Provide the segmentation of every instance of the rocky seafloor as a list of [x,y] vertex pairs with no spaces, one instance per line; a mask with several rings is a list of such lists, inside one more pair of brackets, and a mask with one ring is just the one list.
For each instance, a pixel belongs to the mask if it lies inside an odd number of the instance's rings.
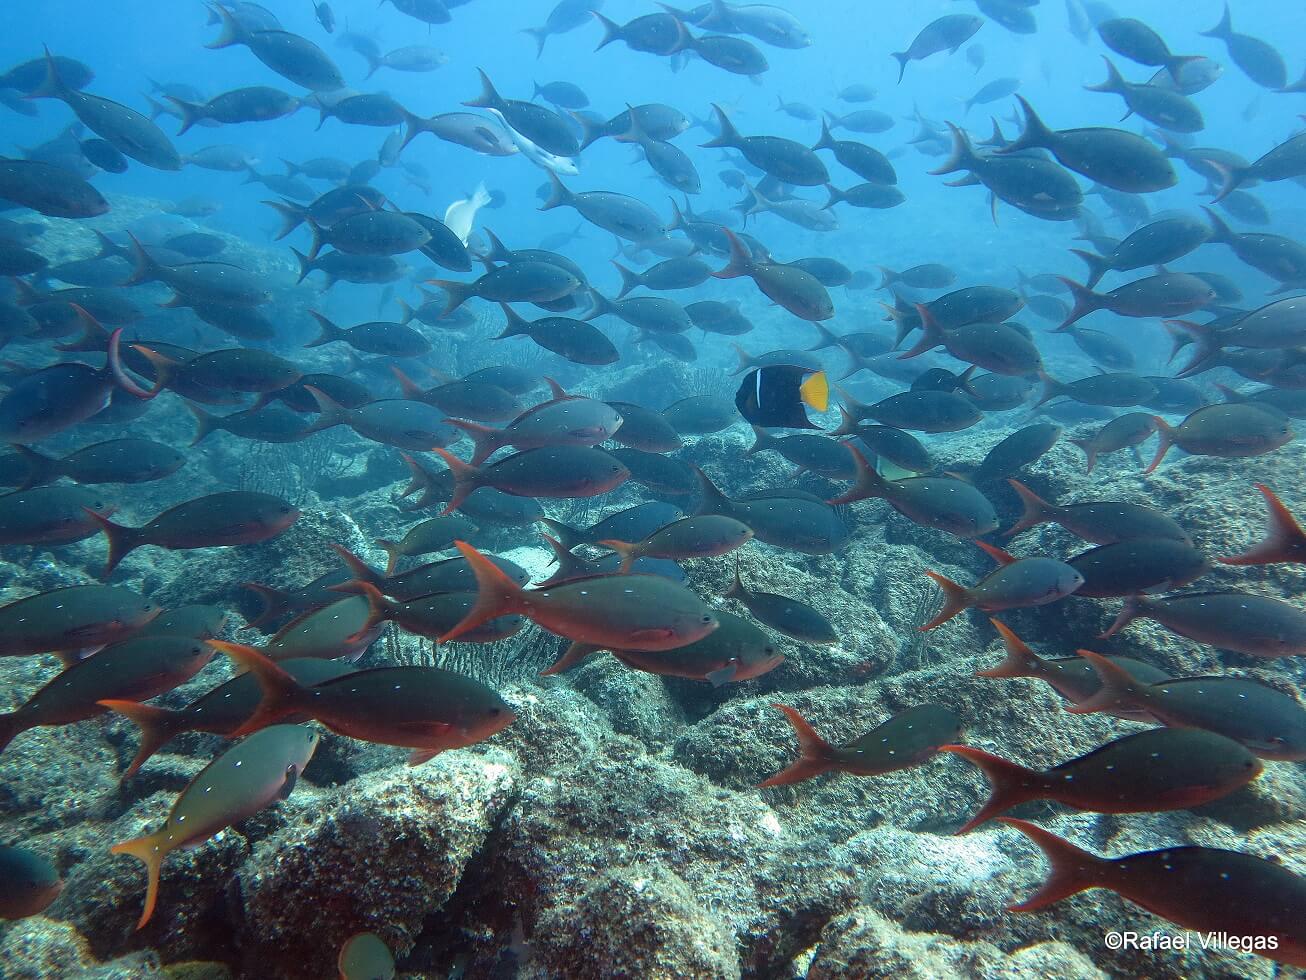
[[[1168,925],[1105,891],[1087,892],[1034,915],[1004,911],[1036,888],[1047,870],[1041,854],[1014,830],[990,823],[962,838],[953,835],[986,795],[978,771],[952,756],[878,778],[827,775],[793,786],[758,791],[756,785],[795,757],[792,731],[772,703],[794,705],[832,742],[857,735],[908,706],[935,701],[958,713],[968,743],[1042,769],[1141,726],[1108,717],[1071,715],[1042,682],[973,677],[1002,656],[985,615],[970,611],[925,636],[915,630],[938,605],[925,568],[971,583],[992,566],[974,545],[913,525],[878,501],[852,506],[853,543],[841,554],[813,558],[750,543],[740,560],[748,585],[803,597],[831,618],[841,642],[821,648],[777,638],[787,660],[761,679],[720,688],[633,672],[604,654],[559,677],[537,676],[558,646],[533,628],[490,648],[456,644],[441,650],[390,630],[361,663],[436,662],[474,673],[500,689],[518,720],[489,742],[407,768],[404,753],[327,734],[291,798],[165,862],[159,907],[149,925],[136,931],[146,881],[140,864],[107,848],[159,825],[177,794],[224,743],[207,735],[179,737],[124,785],[117,780],[137,747],[135,728],[117,716],[21,734],[0,757],[0,837],[51,856],[68,884],[44,915],[0,925],[0,978],[311,978],[332,976],[339,946],[357,930],[373,930],[397,953],[401,977],[736,978],[1006,977],[1274,977],[1275,964],[1247,953],[1110,951],[1102,940],[1108,929],[1169,930]],[[255,486],[291,495],[305,514],[284,536],[258,546],[187,554],[146,548],[129,555],[114,578],[165,605],[211,601],[234,611],[223,635],[255,642],[260,634],[236,629],[254,610],[239,581],[295,586],[334,566],[333,541],[381,565],[374,539],[393,536],[416,519],[397,506],[406,475],[396,452],[335,432],[271,452],[218,433],[179,474],[125,494],[123,521],[144,520],[169,504],[220,488]],[[1083,455],[1064,440],[1024,474],[1047,500],[1120,499],[1154,504],[1178,520],[1209,555],[1234,554],[1260,536],[1264,510],[1251,484],[1267,481],[1293,510],[1306,514],[1306,448],[1298,443],[1258,460],[1175,459],[1150,477],[1127,452],[1105,458],[1086,479]],[[1299,763],[1267,763],[1265,774],[1235,795],[1192,811],[1105,817],[1034,803],[1016,811],[1098,853],[1117,855],[1178,843],[1228,848],[1273,858],[1306,875],[1306,775]],[[1224,655],[1142,620],[1109,641],[1095,642],[1119,603],[1075,599],[1002,617],[1043,655],[1067,656],[1080,646],[1137,656],[1179,674],[1225,671],[1264,680],[1306,702],[1301,665]],[[6,597],[93,580],[103,560],[102,538],[55,549],[10,549],[0,567]],[[732,492],[793,483],[788,467],[771,453],[744,460],[745,433],[741,427],[693,440],[680,452]],[[975,461],[1024,417],[1024,410],[929,444],[952,467]],[[1299,596],[1306,572],[1296,566],[1215,570],[1202,583]],[[0,659],[0,708],[11,711],[58,670],[56,659]],[[541,571],[546,558],[529,529],[489,530],[482,543]],[[1042,527],[1014,539],[1013,552],[1067,556],[1085,547],[1057,527]],[[665,366],[655,379],[630,368],[627,384],[671,397],[705,380]],[[734,559],[688,562],[692,584],[706,597],[726,591]],[[231,667],[220,658],[160,703],[177,707],[228,677]],[[178,406],[149,417],[153,438],[184,445],[192,424]],[[601,500],[548,508],[577,523],[637,499],[626,489]],[[992,492],[1006,523],[1016,515],[1015,496],[1001,486]],[[797,483],[825,493],[833,486],[807,476]]]

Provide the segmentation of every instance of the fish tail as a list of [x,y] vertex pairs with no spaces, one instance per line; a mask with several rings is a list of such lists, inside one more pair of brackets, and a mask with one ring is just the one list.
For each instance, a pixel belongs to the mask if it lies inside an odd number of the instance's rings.
[[129,251],[115,242],[102,232],[98,230],[93,230],[100,251],[93,258],[98,259],[121,256],[129,258]]
[[1048,878],[1034,894],[1024,901],[1008,907],[1009,911],[1024,912],[1036,911],[1087,889],[1104,886],[1101,876],[1108,863],[1029,822],[1008,817],[1000,817],[1000,821],[1022,832],[1042,850],[1052,868]]
[[745,456],[751,456],[759,452],[773,449],[778,440],[769,434],[766,430],[754,425],[751,427],[755,437],[754,443],[745,451]]
[[1206,213],[1212,226],[1210,241],[1223,244],[1230,245],[1236,240],[1237,236],[1225,221],[1209,207],[1203,205],[1203,209]]
[[425,393],[419,384],[412,379],[397,365],[391,365],[390,369],[400,387],[403,399],[421,401]]
[[559,674],[580,663],[590,655],[602,648],[596,645],[575,641],[570,643],[556,661],[540,672],[542,676]]
[[447,423],[461,429],[473,440],[474,452],[470,462],[470,466],[478,466],[491,456],[499,449],[508,444],[506,430],[498,429],[479,423],[458,419],[446,419]]
[[[559,540],[547,534],[540,535],[554,556],[550,564],[557,564],[558,570],[546,580],[538,584],[541,587],[547,587],[574,578],[586,576],[592,573],[586,561],[576,556]],[[561,527],[567,527],[556,522],[551,522]]]
[[410,468],[410,482],[400,496],[405,498],[421,491],[421,496],[408,510],[420,510],[440,501],[444,486],[440,479],[414,457],[406,453],[400,454]]
[[540,206],[538,210],[545,211],[564,206],[570,206],[574,204],[575,196],[562,182],[556,173],[548,171],[550,186],[550,195]]
[[231,733],[230,738],[238,739],[262,729],[292,714],[311,710],[312,696],[289,673],[258,650],[250,646],[215,640],[209,640],[210,645],[231,658],[237,665],[253,675],[263,696],[254,711],[237,730]]
[[1086,469],[1086,474],[1091,474],[1095,466],[1097,458],[1097,453],[1094,440],[1090,438],[1076,439],[1072,438],[1067,440],[1081,449],[1086,455],[1087,468]]
[[1066,318],[1053,332],[1064,332],[1073,324],[1090,313],[1103,308],[1104,304],[1104,297],[1084,285],[1062,276],[1057,277],[1070,291],[1074,301],[1073,306]]
[[1162,322],[1172,338],[1172,350],[1168,360],[1172,361],[1187,346],[1195,346],[1196,350],[1188,363],[1175,376],[1181,379],[1199,373],[1206,362],[1220,351],[1221,345],[1216,333],[1209,325],[1187,320],[1166,320]]
[[158,267],[135,236],[127,232],[130,241],[129,252],[129,257],[133,264],[132,273],[123,285],[134,285],[151,281]]
[[1244,184],[1251,175],[1251,167],[1231,166],[1225,163],[1207,160],[1207,165],[1219,172],[1222,182],[1210,204],[1217,204],[1222,201]]
[[1079,249],[1071,249],[1070,251],[1086,263],[1089,269],[1089,275],[1085,284],[1087,288],[1092,289],[1111,268],[1110,264],[1107,259],[1100,255]]
[[938,322],[926,305],[922,304],[914,304],[921,320],[921,338],[912,348],[898,355],[898,359],[909,359],[920,355],[943,343],[943,331]]
[[798,711],[788,706],[776,703],[771,705],[783,713],[793,728],[799,744],[800,757],[788,767],[760,783],[758,788],[784,785],[804,781],[834,768],[834,748],[822,738]]
[[990,796],[973,817],[957,831],[958,836],[965,834],[996,816],[1021,803],[1041,797],[1037,772],[987,752],[969,746],[959,745],[945,745],[940,747],[940,751],[952,753],[970,762],[983,771],[990,784]]
[[487,622],[502,615],[524,611],[526,607],[523,589],[475,548],[463,541],[455,541],[455,545],[466,560],[474,573],[477,585],[477,600],[462,621],[438,639],[439,643],[449,642]]
[[537,47],[537,60],[541,56],[550,33],[546,27],[520,29],[524,33],[530,36],[535,40]]
[[609,44],[623,39],[623,27],[595,10],[590,10],[591,15],[600,23],[604,33],[599,43],[594,50],[600,50]]
[[531,324],[506,304],[500,304],[507,318],[504,328],[494,339],[504,339],[516,336],[529,335]]
[[1198,33],[1203,36],[1226,40],[1231,36],[1233,32],[1230,9],[1226,1],[1221,19],[1216,26],[1206,31],[1199,31]]
[[405,326],[411,323],[416,316],[416,312],[410,304],[405,300],[401,298],[396,301],[401,309],[401,318],[400,323]]
[[826,501],[831,507],[873,498],[885,497],[888,491],[887,483],[870,464],[860,449],[850,443],[844,443],[846,447],[853,456],[856,469],[856,475],[853,487],[839,497]]
[[933,571],[928,570],[924,573],[935,582],[943,592],[944,604],[941,610],[932,620],[916,628],[920,632],[926,632],[938,627],[972,605],[971,596],[967,588]]
[[1084,85],[1085,90],[1093,92],[1122,93],[1125,89],[1125,81],[1112,61],[1106,55],[1102,56],[1108,71],[1108,76],[1105,81],[1097,85]]
[[892,52],[891,56],[899,63],[900,69],[898,80],[899,85],[904,77],[906,67],[910,59],[909,52]]
[[239,586],[248,590],[256,595],[263,606],[257,616],[247,621],[243,628],[254,628],[261,629],[264,623],[277,618],[288,610],[289,600],[288,593],[283,590],[258,583],[244,582]]
[[134,758],[119,780],[124,781],[134,776],[146,762],[177,734],[186,728],[185,712],[157,707],[128,700],[107,699],[96,703],[122,715],[135,724],[140,730],[140,745]]
[[1136,619],[1145,615],[1142,600],[1142,596],[1135,594],[1126,597],[1120,612],[1108,628],[1100,635],[1098,639],[1106,639],[1121,631]]
[[581,545],[590,543],[588,538],[585,534],[566,524],[550,518],[543,518],[539,521],[553,532],[553,537],[543,535],[551,546],[558,546],[554,548],[556,556],[559,548],[569,553],[573,549]]
[[1085,714],[1138,707],[1137,682],[1124,667],[1093,651],[1079,649],[1076,653],[1088,660],[1099,676],[1102,685],[1097,692],[1079,703],[1065,706],[1068,713]]
[[27,727],[22,722],[20,718],[20,711],[5,713],[0,713],[0,752],[4,751],[13,739]]
[[[204,106],[200,104],[189,102],[173,96],[165,96],[170,102],[174,104],[181,115],[181,124],[177,134],[179,136],[183,135],[204,118]],[[157,111],[162,112],[162,106]]]
[[720,131],[720,135],[699,146],[703,148],[728,147],[737,147],[741,141],[741,136],[724,111],[717,104],[713,103],[712,107],[716,115]]
[[330,546],[347,566],[357,581],[364,582],[379,586],[386,579],[359,557],[341,545],[332,543]]
[[308,428],[307,432],[314,432],[324,430],[340,424],[347,424],[349,418],[348,411],[341,405],[324,392],[312,385],[305,385],[304,390],[308,392],[318,406],[319,418]]
[[633,563],[639,556],[639,543],[621,541],[614,539],[603,539],[595,542],[596,545],[610,549],[622,557],[618,570],[618,574],[628,574]]
[[1158,467],[1174,442],[1174,435],[1175,429],[1159,416],[1153,416],[1154,421],[1159,440],[1156,454],[1148,467],[1144,470],[1144,474],[1150,474]]
[[[176,364],[157,354],[149,358],[155,365],[158,376],[156,386],[147,390],[138,385],[126,372],[121,360],[121,340],[123,328],[119,327],[107,335],[106,349],[107,357],[107,367],[114,382],[127,393],[143,400],[151,399],[162,390],[165,375],[163,369],[165,360],[169,366],[169,371],[175,370]],[[102,325],[86,311],[76,304],[71,304],[86,327],[86,335],[97,335],[106,333]]]
[[[973,171],[981,163],[976,156],[967,134],[954,124],[948,123],[953,142],[949,157],[935,169],[927,172],[932,175],[940,175],[952,173],[961,170]],[[880,288],[888,284],[887,279]]]
[[812,147],[813,150],[826,149],[832,149],[835,143],[827,120],[823,117],[821,120],[821,134],[819,139]]
[[800,384],[799,391],[801,402],[816,411],[824,413],[828,409],[829,401],[829,380],[824,370],[815,372]]
[[308,215],[308,209],[289,201],[283,200],[279,201],[263,201],[262,203],[276,210],[282,219],[282,224],[274,239],[278,241],[284,238],[297,228],[305,221]]
[[445,516],[458,508],[479,485],[478,480],[480,473],[475,464],[465,462],[443,448],[433,447],[432,451],[439,455],[445,462],[451,473],[454,481],[451,498],[438,516]]
[[108,553],[105,567],[100,576],[101,580],[107,580],[117,566],[126,555],[145,542],[139,530],[114,523],[108,518],[88,508],[82,508],[85,512],[99,527],[105,535],[108,542]]
[[209,7],[210,11],[217,16],[221,26],[220,36],[214,41],[204,46],[209,49],[219,49],[242,43],[248,39],[248,35],[237,21],[226,8],[216,3],[210,3]]
[[27,99],[50,98],[62,98],[67,94],[68,90],[62,78],[55,60],[47,45],[45,51],[45,66],[46,72],[43,80],[34,90],[27,94]]
[[161,830],[160,832],[113,845],[109,850],[114,854],[127,854],[139,860],[145,865],[147,873],[147,885],[142,914],[137,924],[138,930],[144,927],[152,916],[157,904],[162,862],[168,852]]
[[319,312],[310,310],[309,314],[315,318],[319,326],[319,336],[303,346],[307,349],[317,347],[343,339],[344,331],[336,324]]
[[1054,512],[1053,506],[1039,496],[1020,481],[1009,477],[1007,482],[1018,495],[1024,508],[1021,518],[1005,532],[1004,537],[1011,537],[1020,532],[1053,520]]
[[302,283],[309,273],[314,270],[314,260],[303,254],[293,247],[290,248],[299,266],[299,271],[296,283]]
[[1032,148],[1047,147],[1053,140],[1053,134],[1024,97],[1018,94],[1014,96],[1021,106],[1025,117],[1022,133],[1012,142],[996,151],[1001,154]]
[[1224,565],[1251,565],[1300,560],[1300,556],[1306,549],[1306,534],[1293,515],[1272,490],[1264,484],[1255,485],[1266,501],[1268,513],[1267,529],[1263,540],[1241,555],[1215,559]]
[[[389,539],[376,539],[374,543],[387,554],[387,562],[385,573],[387,577],[393,576],[399,560],[402,555],[399,543]],[[368,623],[369,627],[376,623]]]
[[434,285],[444,290],[448,297],[446,304],[441,316],[447,316],[462,305],[470,298],[475,295],[475,283],[466,283],[450,280],[432,279],[427,280],[428,284]]
[[723,598],[733,598],[742,601],[748,596],[747,590],[742,581],[740,565],[740,561],[737,559],[734,571],[732,584],[722,595]]
[[622,280],[622,286],[617,295],[618,299],[624,298],[630,291],[643,285],[643,276],[614,261],[611,263],[618,271]]
[[719,514],[729,516],[735,509],[734,503],[720,491],[701,468],[697,466],[692,466],[699,484],[699,504],[694,516],[713,514]]
[[420,133],[432,131],[431,126],[432,120],[423,118],[409,113],[405,120],[405,134],[400,149],[400,154]]
[[726,236],[730,246],[730,256],[728,264],[721,270],[711,273],[713,278],[722,279],[736,278],[751,275],[753,268],[753,261],[751,255],[740,239],[729,229],[722,228],[722,232]]
[[59,461],[36,451],[28,446],[15,444],[12,448],[29,468],[21,483],[17,486],[16,490],[25,490],[52,482],[60,476]]
[[201,442],[209,435],[220,428],[220,419],[187,399],[184,404],[194,417],[196,424],[196,431],[189,445],[193,447]]
[[[358,641],[369,631],[381,623],[392,618],[396,610],[395,604],[386,598],[375,585],[364,581],[350,583],[351,587],[357,586],[358,594],[363,595],[368,601],[368,615],[365,623],[354,635],[350,637],[350,641]],[[387,574],[391,574],[388,568]]]
[[312,217],[305,215],[304,222],[308,225],[311,237],[307,257],[311,261],[316,260],[320,252],[322,247],[325,243],[325,239],[322,228]]
[[1004,660],[996,667],[985,670],[976,671],[975,676],[994,678],[1009,678],[1038,676],[1041,672],[1042,661],[1028,645],[1008,627],[996,619],[990,618],[990,623],[995,627],[1004,646],[1006,653]]

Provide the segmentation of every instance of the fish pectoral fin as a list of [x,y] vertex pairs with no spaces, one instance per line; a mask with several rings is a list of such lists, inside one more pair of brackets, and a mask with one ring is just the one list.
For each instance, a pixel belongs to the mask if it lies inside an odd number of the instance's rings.
[[277,799],[284,801],[290,796],[298,782],[299,772],[295,766],[292,765],[287,767],[283,783],[277,794]]
[[708,672],[705,677],[714,687],[718,687],[735,679],[737,665],[732,663],[724,667]]

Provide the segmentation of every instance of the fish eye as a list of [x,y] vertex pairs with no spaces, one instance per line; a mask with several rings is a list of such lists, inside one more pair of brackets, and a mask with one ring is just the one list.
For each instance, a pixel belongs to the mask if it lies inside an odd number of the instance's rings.
[[704,615],[701,619],[704,624],[712,622],[712,615]]

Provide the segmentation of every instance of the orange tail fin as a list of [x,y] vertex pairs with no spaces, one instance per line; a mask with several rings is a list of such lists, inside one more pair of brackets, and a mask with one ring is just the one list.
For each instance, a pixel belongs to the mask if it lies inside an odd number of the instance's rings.
[[489,621],[502,615],[525,611],[524,590],[476,549],[465,542],[456,541],[455,545],[471,567],[476,578],[478,593],[476,602],[461,622],[438,639],[440,643],[452,641]]
[[1101,871],[1109,863],[1026,821],[1002,816],[1000,821],[1022,832],[1041,849],[1051,866],[1051,873],[1039,890],[1024,901],[1008,907],[1010,911],[1025,912],[1038,910],[1084,890],[1101,885]]
[[783,713],[795,731],[799,743],[800,757],[787,768],[760,783],[759,787],[786,785],[806,780],[834,768],[833,747],[816,732],[797,710],[783,704],[772,704]]
[[939,750],[958,755],[975,765],[983,771],[991,784],[990,796],[980,809],[957,833],[964,834],[1002,813],[1021,803],[1041,797],[1036,772],[992,754],[969,746],[959,745],[945,745]]

